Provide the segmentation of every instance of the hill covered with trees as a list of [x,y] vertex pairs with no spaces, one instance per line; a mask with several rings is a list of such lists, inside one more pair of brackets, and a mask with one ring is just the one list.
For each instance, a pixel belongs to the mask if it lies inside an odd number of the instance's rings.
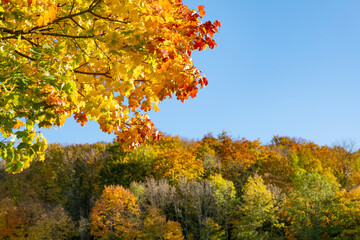
[[29,168],[18,174],[7,174],[3,161],[0,172],[0,239],[357,239],[360,235],[360,151],[355,151],[350,144],[328,147],[301,139],[275,136],[270,144],[263,144],[258,140],[234,139],[225,133],[215,137],[211,133],[196,141],[167,136],[157,141],[151,141],[133,151],[124,151],[118,143],[103,143],[80,145],[70,145],[50,144],[47,150],[44,161],[35,160]]

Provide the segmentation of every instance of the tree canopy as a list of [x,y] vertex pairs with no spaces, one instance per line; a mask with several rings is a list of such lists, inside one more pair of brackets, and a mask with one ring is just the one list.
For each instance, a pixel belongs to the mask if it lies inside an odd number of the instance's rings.
[[10,0],[1,0],[0,9],[0,130],[0,157],[6,160],[7,171],[18,172],[28,167],[32,159],[38,156],[42,159],[47,145],[46,139],[38,129],[62,126],[68,117],[72,116],[83,126],[90,119],[98,122],[102,131],[115,134],[117,139],[132,148],[144,143],[151,136],[157,136],[152,122],[146,113],[151,110],[158,111],[158,104],[165,99],[175,97],[182,101],[197,95],[198,89],[208,84],[207,79],[193,63],[191,56],[192,51],[213,48],[216,44],[212,37],[219,30],[220,22],[201,21],[205,13],[203,5],[196,10],[189,9],[181,0],[86,0],[76,1],[54,0]]

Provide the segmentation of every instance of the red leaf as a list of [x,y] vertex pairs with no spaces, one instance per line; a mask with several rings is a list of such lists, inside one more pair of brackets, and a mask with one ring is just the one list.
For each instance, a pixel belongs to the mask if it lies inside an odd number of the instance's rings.
[[198,49],[199,51],[203,50],[203,46],[205,45],[205,41],[203,39],[199,39],[195,42],[194,47],[194,49]]
[[220,27],[219,28],[221,27],[221,23],[217,20],[213,23],[216,27]]
[[207,44],[209,45],[210,49],[213,49],[215,45],[217,45],[215,41],[213,39],[209,38],[207,38],[206,41]]

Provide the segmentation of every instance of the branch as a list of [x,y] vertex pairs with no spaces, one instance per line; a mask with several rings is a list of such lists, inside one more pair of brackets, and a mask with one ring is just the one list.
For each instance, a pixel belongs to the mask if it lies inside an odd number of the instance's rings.
[[78,89],[77,91],[81,96],[85,98],[85,97]]
[[78,70],[74,70],[75,73],[88,75],[97,76],[104,76],[109,78],[113,78],[109,75],[108,76],[108,71],[106,72],[86,72]]
[[142,79],[136,79],[132,81],[137,82],[141,82],[139,83],[143,82],[149,84],[149,81],[151,84],[150,80]]
[[108,21],[122,23],[127,24],[130,22],[117,20],[116,19],[112,19],[108,17],[104,17],[95,13],[91,11],[89,11],[89,13],[101,19],[108,20]]
[[85,30],[87,30],[83,27],[77,22],[72,18],[70,18],[75,24],[81,28],[81,29]]
[[32,45],[38,47],[39,45],[29,39],[22,36],[20,37],[25,40],[31,44]]
[[15,49],[15,53],[16,53],[21,56],[30,60],[35,61],[38,59],[33,58],[22,53],[16,50]]
[[34,33],[35,30],[41,29],[48,26],[59,22],[63,20],[72,18],[80,15],[85,14],[92,11],[101,1],[102,0],[96,0],[92,2],[87,10],[81,11],[77,13],[71,14],[68,15],[60,18],[58,18],[44,26],[38,26],[34,27],[30,30],[27,32],[22,31],[24,30],[19,30],[15,31],[7,28],[1,27],[0,26],[0,31],[3,32],[17,35],[21,34],[21,35]]
[[77,39],[92,38],[96,36],[96,35],[79,36],[73,35],[69,35],[57,33],[40,33],[43,35],[48,36],[52,36],[63,37]]
[[76,3],[77,2],[73,1],[70,12],[68,13],[71,14]]
[[[79,44],[78,44],[76,39],[71,39],[77,47],[77,48],[81,50],[82,53],[83,51],[83,54],[90,56],[88,53],[83,50]],[[61,29],[65,34],[65,31],[59,23],[60,30]],[[83,58],[85,59],[84,55]],[[80,68],[79,66],[78,68]]]
[[10,29],[2,27],[0,27],[0,31],[3,32],[12,34],[16,34],[20,31],[18,30],[19,31],[14,31]]
[[[46,31],[51,30],[49,26],[60,22],[64,20],[69,19],[76,23],[80,28],[85,29],[77,23],[73,18],[77,16],[89,13],[101,19],[107,20],[113,22],[125,23],[126,24],[130,22],[113,19],[112,19],[108,17],[104,17],[98,14],[93,12],[94,8],[103,0],[94,0],[86,10],[71,14],[75,2],[73,3],[72,8],[69,14],[66,16],[58,18],[44,26],[37,26],[26,32],[22,30],[14,30],[3,27],[0,27],[0,32],[12,34],[12,36],[1,37],[2,40],[16,38],[19,34],[24,35],[31,34],[35,32],[37,30],[42,31]],[[63,34],[55,33],[41,33],[42,35],[55,36],[61,37],[76,38],[91,38],[96,36],[97,35],[79,36],[75,36]]]
[[[25,40],[31,44],[31,45],[35,46],[39,46],[40,45],[36,43],[27,38],[26,38],[23,36],[21,36],[21,39]],[[2,40],[13,39],[17,39],[16,35],[11,35],[13,36],[9,36],[0,38]]]
[[90,4],[89,9],[90,10],[94,9],[101,1],[102,0],[95,0]]
[[109,63],[109,68],[111,64],[111,60],[107,54],[101,49],[99,44],[97,42],[95,38],[94,41],[94,42],[96,46],[107,58]]

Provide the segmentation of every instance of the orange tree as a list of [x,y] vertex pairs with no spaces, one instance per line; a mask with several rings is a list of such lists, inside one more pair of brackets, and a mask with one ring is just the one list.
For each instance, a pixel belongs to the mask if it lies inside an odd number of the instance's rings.
[[97,238],[101,238],[105,239],[115,237],[120,237],[124,239],[135,239],[140,233],[137,229],[137,218],[140,214],[140,209],[137,203],[137,199],[129,190],[125,189],[121,186],[107,186],[104,190],[99,200],[97,200],[90,214],[91,221],[90,226],[91,234]]
[[37,129],[63,125],[65,119],[73,115],[82,126],[89,120],[96,120],[104,132],[115,133],[117,140],[125,143],[130,147],[137,147],[153,134],[153,126],[146,112],[158,109],[158,103],[173,96],[182,101],[196,96],[199,88],[207,85],[207,79],[193,63],[191,57],[192,51],[213,48],[216,44],[212,38],[220,26],[219,22],[202,22],[202,18],[205,13],[203,5],[196,10],[190,9],[179,0],[84,0],[76,1],[54,0],[1,0],[0,9],[0,107],[0,157],[6,160],[7,171],[18,172],[27,167],[33,158],[38,155],[42,158],[47,144],[46,140]]

